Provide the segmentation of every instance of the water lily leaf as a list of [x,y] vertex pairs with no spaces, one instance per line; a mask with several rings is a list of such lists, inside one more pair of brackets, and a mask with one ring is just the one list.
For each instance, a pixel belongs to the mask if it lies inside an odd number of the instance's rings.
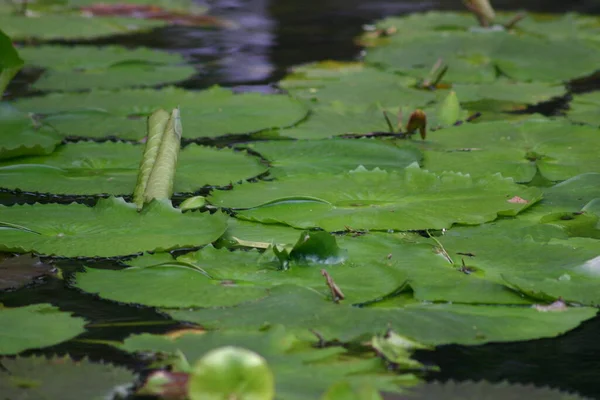
[[23,61],[13,46],[10,38],[0,29],[0,54],[2,54],[2,58],[0,62],[0,96],[3,94],[5,89],[14,76],[21,68],[24,62]]
[[236,245],[240,240],[246,242],[251,242],[253,247],[258,247],[257,243],[261,244],[262,248],[267,248],[271,245],[291,245],[295,243],[302,231],[283,225],[269,224],[269,225],[247,221],[232,218],[228,220],[228,228],[224,238]]
[[60,135],[56,134],[51,128],[42,126],[37,126],[30,117],[6,105],[0,105],[0,122],[2,125],[0,132],[0,160],[29,155],[39,155],[51,153],[61,141]]
[[411,304],[401,308],[376,308],[368,307],[358,308],[343,304],[336,304],[309,289],[292,286],[279,286],[271,290],[271,295],[264,300],[228,308],[193,310],[166,310],[176,320],[196,322],[209,329],[240,328],[247,329],[258,328],[273,324],[282,324],[292,331],[316,330],[328,340],[337,339],[347,341],[383,332],[390,328],[400,335],[415,339],[424,344],[435,345],[452,343],[463,344],[480,344],[488,342],[529,340],[535,338],[552,337],[574,328],[583,321],[593,317],[598,310],[589,307],[571,308],[559,313],[542,312],[530,307],[441,304]]
[[[561,82],[592,73],[600,60],[600,56],[587,41],[575,39],[556,39],[551,41],[531,36],[517,36],[504,32],[491,32],[487,34],[457,33],[432,33],[411,38],[404,37],[400,40],[395,40],[388,45],[372,49],[367,54],[365,62],[383,67],[388,70],[416,77],[424,77],[439,58],[442,58],[449,67],[445,79],[453,83],[475,83],[494,82],[497,69],[510,78],[520,81]],[[556,54],[562,54],[565,58],[556,59]]]
[[462,84],[458,83],[452,85],[452,90],[456,92],[461,102],[468,108],[472,110],[486,110],[477,103],[486,100],[491,100],[495,102],[499,110],[512,111],[520,108],[524,108],[524,105],[534,105],[566,94],[566,89],[564,85],[539,82],[521,82],[504,79],[500,79],[491,83],[470,84],[466,83]]
[[[68,94],[52,94],[47,96],[20,100],[14,103],[17,108],[24,111],[45,114],[70,113],[80,111],[100,110],[116,117],[147,116],[158,108],[171,109],[179,107],[186,125],[185,137],[190,138],[249,133],[272,128],[289,126],[304,118],[307,112],[306,108],[300,101],[284,95],[266,95],[255,93],[234,94],[229,90],[217,86],[199,93],[171,87],[159,90],[146,89],[124,90],[116,92],[100,91],[92,91],[88,93]],[[63,131],[64,135],[86,136],[87,123],[70,132]],[[144,119],[139,119],[140,129],[144,129]],[[114,136],[120,136],[115,131]]]
[[138,214],[135,204],[130,204],[119,198],[99,199],[95,208],[79,204],[62,205],[53,204],[16,205],[11,207],[0,206],[0,226],[5,228],[0,230],[0,247],[3,251],[32,252],[50,255],[73,257],[81,256],[90,257],[109,257],[129,255],[144,251],[163,251],[177,248],[198,246],[209,243],[219,238],[227,228],[223,214],[193,213],[182,214],[180,210],[174,208],[167,202],[153,201]]
[[467,175],[445,172],[439,175],[414,167],[390,173],[377,170],[367,171],[363,169],[344,174],[332,175],[326,174],[290,177],[276,182],[264,182],[237,186],[231,191],[218,191],[211,194],[208,201],[217,206],[240,210],[237,215],[244,219],[267,223],[281,223],[300,228],[319,227],[329,231],[339,231],[347,229],[402,230],[438,229],[450,227],[453,223],[478,224],[493,220],[499,215],[515,215],[528,205],[508,202],[514,195],[533,203],[540,199],[540,192],[536,189],[520,187],[498,175],[476,180]]
[[585,123],[596,126],[600,126],[600,92],[592,92],[583,94],[574,95],[571,103],[570,104],[570,111],[568,111],[567,116],[572,121]]
[[42,277],[53,274],[54,268],[51,266],[42,262],[38,258],[26,255],[22,255],[6,259],[0,262],[0,290],[15,289],[27,285],[36,280]]
[[71,40],[95,38],[147,31],[167,25],[164,21],[114,17],[100,18],[91,18],[75,15],[46,15],[39,17],[0,14],[0,25],[6,33],[14,40],[24,40],[33,38],[47,40]]
[[312,341],[303,340],[279,326],[275,326],[262,332],[247,330],[243,332],[207,332],[202,334],[188,333],[175,338],[150,334],[134,335],[128,338],[121,347],[127,351],[149,351],[173,353],[179,350],[191,361],[198,359],[211,350],[224,346],[233,345],[253,351],[265,358],[275,377],[276,399],[305,400],[319,398],[332,383],[348,381],[354,386],[369,382],[381,390],[396,392],[402,387],[411,386],[418,381],[412,374],[394,374],[386,371],[383,361],[377,358],[361,359],[351,356],[348,351],[340,347],[315,348]]
[[315,100],[322,104],[326,104],[341,100],[347,106],[356,110],[365,110],[373,104],[379,104],[382,108],[393,107],[397,108],[401,106],[410,107],[422,107],[436,98],[435,93],[427,91],[419,90],[413,87],[416,83],[415,79],[400,76],[380,71],[374,68],[369,67],[350,74],[340,74],[338,78],[334,80],[320,81],[320,86],[308,88],[288,88],[288,91],[298,97]]
[[594,145],[600,138],[594,128],[583,126],[575,126],[564,121],[555,121],[544,119],[533,119],[517,123],[512,123],[503,121],[473,124],[468,124],[432,133],[430,138],[433,143],[424,154],[424,168],[433,171],[455,171],[480,176],[498,172],[505,176],[514,178],[518,182],[530,182],[538,169],[542,176],[551,181],[561,181],[582,173],[600,171],[600,166]]
[[41,90],[48,90],[71,91],[94,88],[99,89],[119,89],[130,86],[151,86],[184,80],[195,74],[195,69],[190,66],[178,66],[185,61],[181,55],[141,48],[132,50],[116,46],[99,47],[81,46],[70,47],[60,46],[22,47],[21,52],[27,66],[35,66],[42,67],[47,69],[32,87]]
[[59,311],[59,309],[49,304],[36,304],[23,307],[13,308],[0,308],[0,325],[4,328],[0,332],[0,354],[10,355],[19,353],[25,350],[47,347],[70,339],[84,332],[85,319],[73,317],[68,313]]
[[[133,192],[140,160],[143,152],[143,146],[126,143],[110,143],[79,142],[66,144],[48,157],[31,157],[0,163],[0,178],[2,187],[13,190],[37,191],[58,194],[99,194],[128,195]],[[227,149],[218,150],[193,144],[183,149],[179,156],[179,165],[176,172],[174,192],[194,192],[206,185],[224,185],[244,179],[251,178],[266,171],[266,167],[256,158]]]
[[46,398],[70,400],[86,399],[97,400],[112,398],[118,386],[132,385],[136,377],[133,373],[124,368],[102,363],[93,363],[86,359],[75,361],[67,357],[53,357],[49,359],[43,356],[24,357],[13,359],[1,359],[0,364],[4,369],[0,369],[0,385],[3,389],[3,396],[15,400],[22,400],[36,398]]
[[436,399],[459,400],[493,400],[516,399],[547,400],[585,400],[585,398],[580,396],[545,387],[536,387],[532,385],[513,384],[505,382],[497,383],[483,382],[459,382],[450,381],[443,383],[439,382],[427,383],[411,389],[405,394],[407,399]]
[[337,80],[343,75],[356,73],[365,69],[364,63],[358,62],[345,62],[330,60],[326,60],[293,67],[288,75],[277,84],[284,89],[312,88],[321,87],[330,80]]
[[600,280],[585,267],[600,255],[600,241],[595,241],[596,246],[580,246],[577,241],[564,240],[545,243],[526,236],[512,236],[508,231],[516,229],[510,223],[476,227],[458,227],[448,231],[439,240],[447,252],[457,261],[462,257],[468,266],[483,273],[486,279],[510,286],[529,295],[540,298],[540,293],[544,293],[543,298],[557,299],[561,297],[567,301],[590,305],[600,305]]
[[346,172],[355,169],[361,165],[369,169],[377,167],[390,171],[403,169],[414,162],[420,161],[421,155],[416,148],[407,146],[399,147],[378,140],[366,139],[335,139],[337,140],[289,141],[282,141],[260,142],[251,145],[252,149],[258,152],[271,163],[271,174],[276,176],[323,172],[336,173]]

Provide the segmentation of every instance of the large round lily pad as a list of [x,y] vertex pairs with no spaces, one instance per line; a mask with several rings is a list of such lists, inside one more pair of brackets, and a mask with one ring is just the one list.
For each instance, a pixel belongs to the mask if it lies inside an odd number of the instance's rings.
[[403,169],[414,162],[420,161],[421,156],[419,151],[414,147],[405,146],[399,147],[374,139],[336,139],[338,140],[290,141],[282,141],[260,142],[251,145],[252,149],[258,152],[269,161],[272,167],[271,174],[278,175],[296,175],[306,173],[319,173],[323,172],[334,173],[345,172],[355,169],[361,165],[368,169],[372,169],[376,167],[390,171]]
[[177,248],[193,247],[209,243],[217,239],[225,232],[227,225],[225,216],[219,213],[183,213],[166,202],[154,201],[139,212],[134,204],[130,204],[119,198],[99,199],[95,208],[73,203],[69,205],[50,204],[17,205],[10,207],[0,206],[0,247],[1,251],[34,252],[49,255],[73,257],[106,257],[123,256],[145,251],[164,251]]
[[[85,194],[89,195],[98,194],[127,195],[133,193],[144,146],[121,142],[111,143],[78,142],[66,144],[49,156],[22,158],[17,160],[0,163],[0,186],[6,189],[75,195]],[[266,171],[266,167],[255,157],[228,149],[217,149],[191,144],[182,150],[179,156],[174,186],[175,192],[194,192],[207,185],[224,186],[237,181],[254,177]]]
[[[276,182],[264,182],[236,186],[232,191],[214,191],[208,200],[216,206],[239,210],[237,215],[242,218],[267,223],[281,223],[300,228],[319,227],[329,231],[340,231],[348,229],[403,230],[437,229],[448,228],[454,223],[478,224],[496,219],[498,215],[513,215],[539,200],[541,194],[537,189],[518,186],[510,180],[496,175],[476,180],[467,175],[452,173],[436,174],[422,170],[415,166],[396,172],[358,170],[350,173],[334,175],[323,174],[288,177]],[[526,203],[509,201],[516,196],[523,199]]]
[[537,118],[519,123],[511,123],[502,121],[476,124],[467,124],[457,127],[437,131],[428,135],[431,142],[424,144],[424,168],[435,172],[452,171],[468,173],[474,176],[484,176],[495,173],[514,178],[518,182],[530,182],[538,169],[542,176],[551,181],[561,181],[585,172],[600,172],[600,161],[595,150],[600,144],[600,137],[598,129],[584,126],[575,126],[565,121],[555,121]]
[[33,86],[35,89],[46,90],[73,91],[92,88],[101,89],[119,89],[131,86],[151,86],[184,80],[197,72],[192,66],[183,66],[184,60],[181,55],[141,48],[132,50],[116,46],[101,47],[81,46],[70,47],[62,46],[42,46],[21,48],[20,53],[28,66],[44,67],[46,70]]
[[[116,117],[145,117],[158,108],[170,109],[180,107],[184,129],[183,136],[189,138],[217,136],[221,135],[250,133],[266,129],[290,126],[305,117],[308,109],[299,101],[285,95],[265,95],[257,93],[234,94],[229,90],[217,87],[198,92],[194,92],[172,87],[159,90],[146,89],[126,90],[116,92],[98,91],[76,94],[53,94],[42,97],[23,99],[14,103],[17,108],[24,111],[45,114],[51,114],[87,111],[102,111]],[[73,131],[63,131],[64,135],[79,136],[86,136],[87,125],[83,119],[81,126],[72,125]],[[138,120],[141,128],[145,123],[144,118]],[[118,132],[113,132],[114,136],[119,136]]]
[[[593,73],[600,60],[600,55],[595,48],[585,41],[572,38],[568,39],[556,39],[551,41],[530,36],[518,37],[505,32],[490,32],[485,34],[479,33],[433,33],[412,38],[404,38],[389,45],[369,50],[365,59],[368,63],[378,65],[388,70],[416,77],[425,77],[439,58],[443,58],[449,68],[445,79],[453,83],[464,82],[478,83],[495,81],[497,69],[514,80],[527,81],[561,82]],[[562,54],[558,59],[555,54]]]
[[0,308],[0,324],[3,328],[0,332],[0,354],[16,354],[28,349],[36,349],[54,345],[72,338],[84,332],[85,319],[72,316],[68,313],[62,312],[52,305],[46,304],[36,304],[23,307],[13,308]]

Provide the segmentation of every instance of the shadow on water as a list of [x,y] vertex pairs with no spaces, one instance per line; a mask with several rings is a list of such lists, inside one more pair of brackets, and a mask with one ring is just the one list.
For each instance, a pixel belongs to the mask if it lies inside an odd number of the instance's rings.
[[[212,8],[212,14],[236,22],[236,29],[212,30],[183,27],[171,27],[146,34],[93,42],[99,44],[117,43],[129,46],[147,46],[183,53],[198,70],[198,74],[181,85],[196,90],[216,84],[235,86],[271,84],[281,78],[292,65],[326,59],[351,60],[357,57],[361,49],[354,44],[353,38],[360,33],[363,25],[382,17],[433,9],[461,9],[461,0],[432,1],[326,0],[204,0]],[[600,327],[600,319],[596,318],[573,331],[558,338],[507,344],[491,344],[479,346],[443,346],[432,352],[420,352],[417,356],[422,361],[440,366],[442,372],[430,374],[431,379],[508,381],[546,385],[579,392],[584,395],[600,398],[600,386],[595,383],[600,373],[600,342],[597,338]],[[76,357],[88,356],[94,360],[106,360],[141,370],[143,366],[140,361],[100,341],[119,341],[133,333],[161,333],[181,325],[150,308],[113,303],[68,287],[66,282],[56,279],[50,279],[43,284],[10,292],[0,292],[0,302],[10,307],[36,303],[50,303],[87,319],[90,323],[88,331],[72,341],[43,350],[46,354],[67,352]],[[497,9],[522,9],[541,12],[575,12],[600,13],[600,0],[560,1],[536,0],[523,1],[493,0]],[[84,265],[82,261],[60,262],[70,272]],[[0,202],[10,202],[6,194]]]

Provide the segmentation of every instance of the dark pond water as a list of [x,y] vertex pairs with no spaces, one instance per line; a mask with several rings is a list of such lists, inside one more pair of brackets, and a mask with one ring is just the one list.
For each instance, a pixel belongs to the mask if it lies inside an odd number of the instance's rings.
[[[431,9],[461,9],[461,0],[432,1],[324,0],[236,0],[206,1],[215,15],[234,21],[239,27],[233,30],[215,31],[175,27],[140,36],[114,39],[109,42],[130,45],[143,45],[185,53],[198,69],[197,77],[182,84],[188,88],[203,88],[217,83],[237,87],[241,90],[269,90],[269,84],[281,78],[289,67],[296,64],[325,59],[351,60],[358,56],[361,49],[353,43],[353,38],[360,33],[362,26],[382,17]],[[425,352],[418,355],[421,360],[439,366],[442,372],[429,375],[431,379],[510,381],[550,386],[575,391],[593,398],[600,398],[600,356],[600,319],[596,318],[560,338],[508,344],[492,344],[474,347],[444,346],[433,352]],[[103,359],[135,367],[141,367],[136,360],[109,346],[97,343],[102,340],[119,340],[135,332],[164,332],[175,324],[152,309],[111,303],[67,287],[63,281],[49,280],[42,284],[10,293],[0,293],[0,302],[10,307],[47,301],[92,321],[88,332],[74,340],[47,350],[44,352],[68,352],[76,357],[88,355],[95,359]],[[497,9],[522,9],[541,12],[559,12],[574,11],[600,14],[600,0],[568,0],[558,1],[538,0],[522,1],[494,0]],[[67,275],[88,262],[54,261],[64,269]],[[0,197],[0,203],[11,203],[15,199],[6,194]]]

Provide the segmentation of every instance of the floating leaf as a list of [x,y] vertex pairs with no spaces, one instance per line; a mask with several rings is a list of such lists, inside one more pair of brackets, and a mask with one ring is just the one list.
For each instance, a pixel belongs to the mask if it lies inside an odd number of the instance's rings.
[[[595,67],[600,61],[600,56],[588,42],[574,38],[549,41],[531,36],[517,36],[504,32],[491,32],[487,34],[457,33],[432,33],[411,38],[403,37],[399,40],[395,40],[388,45],[369,50],[365,62],[383,67],[390,71],[401,73],[416,77],[425,76],[430,68],[441,57],[450,68],[444,79],[454,83],[476,83],[493,82],[496,78],[496,68],[511,79],[528,82],[536,81],[557,83],[593,73]],[[558,60],[556,54],[562,55]]]
[[136,376],[125,368],[103,363],[93,363],[86,359],[75,361],[67,357],[53,357],[49,359],[43,356],[32,357],[0,360],[0,364],[3,368],[0,372],[0,385],[3,389],[3,396],[8,399],[27,399],[40,398],[71,400],[78,400],[82,399],[97,400],[112,398],[119,385],[123,391],[124,385],[132,386]]
[[46,40],[71,40],[95,38],[147,31],[167,25],[163,21],[113,17],[103,18],[90,18],[74,15],[59,15],[29,16],[0,14],[0,25],[6,33],[14,40],[22,40],[34,38]]
[[[24,111],[45,114],[69,113],[96,110],[103,111],[115,117],[146,116],[159,108],[170,109],[180,107],[186,126],[184,137],[190,138],[249,133],[267,129],[289,126],[305,117],[307,110],[301,102],[285,95],[266,95],[255,93],[233,94],[230,90],[218,87],[198,92],[194,92],[172,87],[160,90],[144,89],[123,90],[118,92],[98,91],[75,94],[53,94],[42,97],[22,99],[14,103],[17,108]],[[66,135],[87,136],[87,123],[71,131],[60,130]],[[144,129],[144,119],[139,119],[140,129]],[[119,136],[119,132],[112,132],[114,136]],[[93,137],[102,136],[92,133]]]
[[567,114],[567,117],[572,121],[585,123],[596,126],[600,126],[600,92],[592,92],[583,94],[574,95],[571,103],[570,104],[570,110]]
[[27,66],[38,66],[46,69],[42,76],[36,81],[33,87],[40,90],[49,90],[72,91],[92,88],[101,89],[120,89],[131,86],[153,86],[159,84],[181,81],[195,74],[195,69],[190,66],[177,66],[185,61],[180,55],[142,48],[133,50],[129,50],[123,47],[113,46],[101,47],[79,46],[72,47],[58,46],[22,47],[21,52]]
[[0,99],[5,89],[14,76],[21,68],[24,62],[23,61],[13,46],[10,38],[0,29],[0,53],[2,57],[0,61]]
[[145,251],[163,251],[177,248],[198,246],[209,243],[219,238],[226,229],[225,217],[221,214],[195,213],[183,214],[166,202],[154,201],[139,214],[134,204],[125,203],[122,198],[99,199],[95,208],[79,204],[62,205],[53,204],[16,205],[11,207],[0,206],[0,226],[5,228],[0,230],[0,247],[3,251],[34,252],[43,254],[73,257],[81,256],[90,257],[105,257],[122,256]]
[[[65,144],[48,157],[31,157],[0,163],[0,186],[13,190],[38,191],[59,194],[99,194],[130,195],[134,190],[139,163],[143,152],[143,146],[126,143],[105,143],[80,142]],[[175,192],[194,192],[206,185],[224,185],[244,179],[251,178],[265,172],[266,168],[255,158],[227,149],[219,150],[192,144],[181,151],[174,186]]]
[[538,118],[518,123],[511,123],[503,121],[473,124],[467,124],[449,129],[434,132],[431,136],[432,145],[424,154],[424,168],[433,171],[455,171],[470,174],[474,176],[484,176],[498,172],[507,177],[512,177],[518,182],[530,182],[538,169],[542,176],[551,181],[561,181],[582,173],[600,171],[600,163],[594,150],[596,141],[600,141],[600,137],[592,127],[574,126],[566,122]]
[[18,111],[4,104],[0,106],[0,122],[3,126],[0,130],[0,160],[29,155],[41,155],[51,153],[61,141],[60,135],[56,134],[51,128],[42,126],[37,126],[32,119],[25,114]]
[[[3,328],[0,332],[0,354],[16,354],[28,349],[36,349],[54,345],[72,338],[84,332],[85,319],[73,317],[68,313],[62,312],[57,308],[48,304],[36,304],[23,307],[13,308],[0,308],[0,324]],[[2,380],[2,370],[0,370],[0,383]],[[4,364],[4,359],[0,362]]]
[[280,286],[271,290],[271,295],[264,300],[234,307],[202,310],[172,310],[167,312],[177,320],[196,322],[209,329],[242,328],[246,329],[258,328],[274,324],[282,324],[292,331],[315,330],[328,340],[347,341],[383,332],[390,328],[399,334],[425,344],[436,345],[452,343],[463,344],[480,344],[488,342],[528,340],[536,338],[556,336],[576,327],[583,321],[593,317],[596,313],[596,309],[584,307],[570,309],[561,313],[544,313],[528,307],[500,306],[477,306],[450,304],[410,304],[402,308],[358,308],[343,304],[336,304],[311,290],[294,286]]
[[364,360],[352,356],[342,347],[332,347],[319,349],[314,347],[312,342],[304,340],[280,327],[274,326],[261,332],[249,330],[242,332],[208,332],[199,335],[192,333],[186,334],[174,339],[164,336],[146,334],[132,336],[125,340],[122,349],[129,351],[149,351],[173,353],[179,350],[184,353],[188,360],[196,360],[213,349],[224,346],[233,345],[253,351],[265,358],[274,374],[277,399],[304,400],[319,398],[331,384],[341,381],[348,381],[354,386],[368,382],[382,390],[397,392],[399,385],[406,386],[414,385],[417,380],[413,375],[407,374],[398,375],[386,372],[382,361],[375,358]]
[[477,224],[493,220],[499,215],[515,215],[528,205],[510,203],[506,201],[516,195],[527,200],[532,204],[539,200],[539,190],[521,187],[508,180],[496,175],[476,180],[467,175],[445,172],[439,175],[422,170],[417,167],[410,167],[401,171],[389,173],[377,170],[367,171],[363,169],[344,174],[332,175],[315,175],[290,177],[277,182],[264,182],[237,186],[231,191],[214,191],[208,199],[213,205],[239,210],[237,215],[241,218],[266,223],[281,223],[300,228],[319,227],[329,231],[340,231],[350,227],[354,229],[398,230],[440,229],[449,227],[454,223]]
[[251,148],[259,153],[269,161],[272,167],[271,172],[275,176],[325,172],[332,173],[340,173],[355,169],[361,165],[371,170],[376,167],[390,171],[403,169],[412,163],[420,160],[420,153],[416,148],[407,146],[399,147],[377,140],[359,139],[336,139],[338,140],[288,141],[282,141],[260,142],[253,144]]

